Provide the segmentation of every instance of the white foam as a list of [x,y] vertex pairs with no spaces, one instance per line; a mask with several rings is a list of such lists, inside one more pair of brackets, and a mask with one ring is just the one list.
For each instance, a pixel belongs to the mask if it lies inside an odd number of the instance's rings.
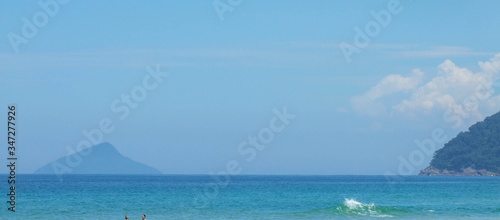
[[345,200],[344,205],[350,209],[353,210],[367,208],[373,208],[376,206],[373,204],[364,204],[355,200],[356,199],[351,199],[345,198]]
[[363,207],[364,204],[355,200],[356,199],[347,199],[346,197],[344,204],[346,206],[350,209],[358,209],[362,207]]
[[[380,217],[392,217],[394,216],[379,213],[376,209],[376,208],[375,204],[371,203],[372,204],[365,204],[360,202],[353,199],[345,198],[343,205],[348,209],[343,211],[345,211],[359,215],[363,216]],[[340,207],[337,207],[338,210],[342,210],[344,208]]]

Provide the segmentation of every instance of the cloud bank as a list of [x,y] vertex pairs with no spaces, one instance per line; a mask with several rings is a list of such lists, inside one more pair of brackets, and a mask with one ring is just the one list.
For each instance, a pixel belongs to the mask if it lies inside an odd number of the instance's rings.
[[410,76],[404,76],[396,74],[386,76],[377,84],[361,96],[356,96],[351,99],[351,105],[354,111],[362,115],[366,115],[374,117],[401,114],[416,118],[437,111],[443,112],[449,115],[458,115],[464,118],[474,118],[479,119],[484,118],[484,114],[489,114],[500,111],[500,95],[495,95],[495,89],[500,89],[498,81],[500,68],[500,54],[498,54],[486,62],[478,62],[480,72],[474,72],[466,68],[459,67],[449,59],[445,61],[437,67],[437,72],[424,81],[424,74],[419,69],[415,69]]

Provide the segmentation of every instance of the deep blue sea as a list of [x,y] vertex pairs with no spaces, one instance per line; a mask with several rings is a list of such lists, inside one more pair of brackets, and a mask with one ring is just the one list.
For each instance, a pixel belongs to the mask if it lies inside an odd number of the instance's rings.
[[[150,176],[128,175],[68,175],[61,178],[45,175],[19,175],[17,179],[15,214],[7,210],[9,203],[3,202],[0,219],[122,219],[128,214],[131,220],[140,219],[142,214],[146,214],[148,220],[163,219],[500,219],[500,177],[430,177],[408,176],[404,177],[364,176],[236,176],[168,175]],[[2,200],[7,201],[8,186],[6,175],[0,175]]]

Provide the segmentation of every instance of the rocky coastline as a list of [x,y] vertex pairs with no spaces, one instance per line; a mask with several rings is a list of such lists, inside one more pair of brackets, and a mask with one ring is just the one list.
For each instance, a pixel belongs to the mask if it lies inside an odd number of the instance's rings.
[[428,167],[420,171],[419,176],[500,176],[500,173],[493,172],[483,169],[478,170],[471,167],[466,168],[459,171],[443,169],[443,170],[435,168],[431,166]]

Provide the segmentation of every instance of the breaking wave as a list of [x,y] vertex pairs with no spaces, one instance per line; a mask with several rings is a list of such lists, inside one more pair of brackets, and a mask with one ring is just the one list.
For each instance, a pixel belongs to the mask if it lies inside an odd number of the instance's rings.
[[317,209],[304,212],[296,213],[294,214],[302,217],[323,219],[334,218],[357,217],[380,218],[398,218],[407,215],[410,211],[408,210],[394,207],[378,206],[372,203],[368,204],[362,203],[354,199],[346,198],[344,202],[336,206],[324,208],[325,209]]
[[358,216],[381,217],[395,217],[391,215],[390,215],[389,211],[391,211],[390,209],[386,208],[380,208],[378,207],[374,204],[365,204],[355,200],[356,199],[350,199],[346,198],[343,204],[335,208],[339,215],[340,214],[351,216]]

